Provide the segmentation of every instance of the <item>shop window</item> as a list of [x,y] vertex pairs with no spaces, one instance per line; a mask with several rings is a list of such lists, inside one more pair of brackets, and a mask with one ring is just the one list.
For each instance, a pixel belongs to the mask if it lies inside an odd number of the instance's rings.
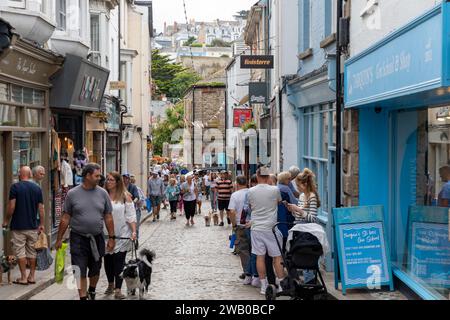
[[14,106],[6,105],[0,105],[0,126],[17,126],[18,124],[18,117],[17,113],[18,109]]
[[10,94],[9,90],[8,85],[4,83],[0,83],[0,101],[4,101],[5,102],[10,101]]
[[92,54],[90,60],[98,65],[101,65],[100,41],[100,22],[99,15],[92,14],[90,20],[90,28],[91,52]]
[[303,137],[301,141],[303,148],[298,149],[302,151],[300,167],[303,168],[307,167],[315,173],[319,196],[321,200],[322,206],[319,210],[319,217],[326,218],[332,206],[330,202],[330,188],[333,187],[329,185],[330,168],[334,165],[329,163],[330,151],[330,147],[334,146],[333,136],[336,136],[333,132],[335,129],[335,111],[333,103],[327,104],[319,105],[303,108],[302,111],[301,123],[303,124]]
[[[43,91],[25,87],[15,85],[11,85],[7,91],[11,90],[10,93],[6,93],[6,98],[10,97],[9,101],[16,103],[34,105],[45,106],[45,92]],[[0,92],[0,98],[1,96],[1,90]]]
[[28,166],[33,169],[36,165],[41,165],[41,142],[39,133],[19,132],[13,132],[13,174],[14,182],[18,182],[18,173],[19,169],[23,166]]
[[394,189],[392,200],[393,205],[390,211],[391,228],[390,232],[393,251],[394,266],[402,271],[438,299],[449,299],[450,290],[450,245],[449,230],[450,186],[450,116],[449,107],[410,111],[393,112],[392,138],[393,170],[392,184]]
[[31,109],[27,108],[25,111],[25,126],[28,127],[41,127],[41,119],[40,114],[41,116],[41,110],[39,109]]

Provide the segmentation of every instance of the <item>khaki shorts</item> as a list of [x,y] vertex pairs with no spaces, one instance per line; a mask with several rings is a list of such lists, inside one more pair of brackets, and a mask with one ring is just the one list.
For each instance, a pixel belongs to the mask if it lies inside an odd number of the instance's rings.
[[37,253],[34,247],[38,239],[38,230],[11,230],[11,241],[13,250],[17,258],[28,258],[32,259],[36,258]]

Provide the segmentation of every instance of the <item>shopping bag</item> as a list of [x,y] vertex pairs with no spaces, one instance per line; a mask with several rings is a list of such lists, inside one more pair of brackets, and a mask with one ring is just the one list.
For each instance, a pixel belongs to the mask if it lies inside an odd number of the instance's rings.
[[38,235],[38,239],[34,246],[36,250],[48,249],[48,243],[46,234],[43,232],[42,232]]
[[147,210],[149,213],[152,211],[151,201],[148,197],[146,200],[146,204]]
[[51,255],[50,248],[45,248],[47,249],[42,249],[37,251],[36,265],[36,269],[39,271],[44,271],[48,269],[49,269],[53,262],[53,258]]
[[62,243],[61,249],[57,250],[56,256],[55,269],[55,282],[59,284],[63,283],[64,276],[65,262],[66,250],[68,246],[68,244],[66,243]]

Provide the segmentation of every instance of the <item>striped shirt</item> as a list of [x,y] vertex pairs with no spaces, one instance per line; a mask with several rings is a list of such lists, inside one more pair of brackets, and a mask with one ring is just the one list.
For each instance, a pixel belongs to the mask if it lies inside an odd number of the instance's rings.
[[297,213],[293,213],[294,216],[296,221],[297,222],[316,223],[317,221],[318,209],[318,205],[317,196],[313,193],[311,193],[308,199],[304,193],[303,192],[300,196],[299,202],[298,204],[301,209],[305,212],[306,216],[304,218],[301,214]]
[[231,180],[227,179],[226,180],[218,179],[216,182],[216,190],[218,194],[218,200],[230,200],[233,189],[233,185]]

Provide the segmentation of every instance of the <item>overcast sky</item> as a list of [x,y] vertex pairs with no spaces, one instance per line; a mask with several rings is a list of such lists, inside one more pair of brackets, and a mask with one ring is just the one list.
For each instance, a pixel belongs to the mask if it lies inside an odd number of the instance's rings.
[[[194,19],[197,21],[212,21],[216,19],[228,20],[232,20],[235,13],[241,10],[249,10],[251,6],[257,2],[257,0],[185,0],[188,19]],[[154,27],[159,32],[163,32],[164,21],[169,25],[176,21],[181,23],[185,23],[185,18],[183,6],[183,0],[153,0]]]

